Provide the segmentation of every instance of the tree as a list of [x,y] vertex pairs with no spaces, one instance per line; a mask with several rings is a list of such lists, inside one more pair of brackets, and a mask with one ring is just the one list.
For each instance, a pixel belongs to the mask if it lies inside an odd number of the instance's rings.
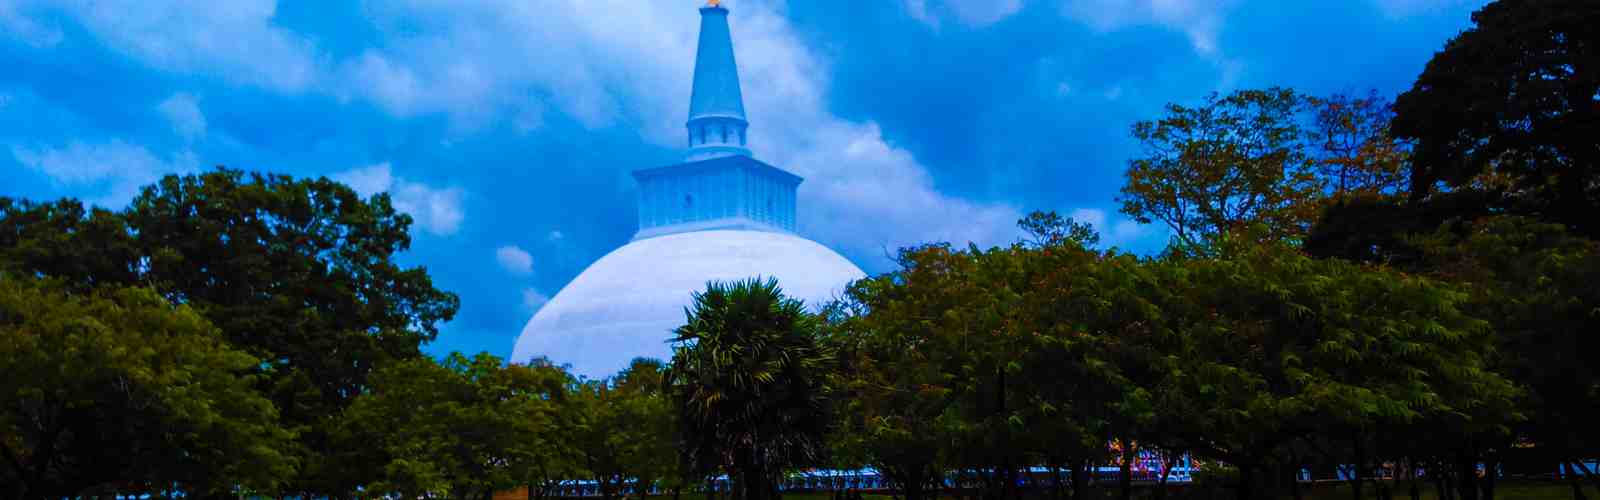
[[1223,241],[1218,259],[1168,259],[1163,287],[1180,299],[1162,306],[1184,337],[1192,341],[1175,382],[1195,396],[1212,402],[1192,417],[1205,424],[1205,434],[1193,440],[1210,444],[1199,452],[1237,465],[1246,478],[1285,464],[1286,445],[1311,437],[1349,443],[1355,455],[1336,457],[1370,465],[1375,454],[1361,451],[1397,430],[1419,425],[1458,440],[1454,454],[1482,452],[1462,439],[1506,429],[1520,417],[1511,406],[1519,391],[1492,368],[1494,345],[1487,324],[1466,313],[1466,293],[1430,279],[1333,259],[1317,260],[1283,245],[1260,245],[1243,238]]
[[1036,247],[1061,245],[1071,242],[1083,247],[1092,247],[1098,244],[1101,238],[1097,231],[1090,224],[1077,221],[1070,217],[1063,218],[1055,212],[1034,211],[1022,219],[1018,220],[1017,225],[1032,238],[1027,243]]
[[627,494],[630,486],[642,499],[659,479],[676,473],[671,407],[664,393],[660,360],[637,358],[619,374],[604,380],[583,382],[578,385],[570,402],[575,424],[571,430],[572,443],[583,469],[596,483],[601,497],[608,499]]
[[1296,238],[1310,225],[1318,207],[1305,201],[1320,194],[1322,187],[1300,145],[1302,131],[1296,121],[1301,98],[1289,89],[1274,88],[1265,90],[1241,90],[1223,97],[1212,93],[1199,108],[1169,103],[1166,116],[1159,120],[1137,122],[1131,131],[1146,149],[1145,156],[1130,161],[1120,199],[1123,212],[1141,223],[1162,222],[1172,229],[1176,239],[1186,246],[1203,246],[1216,235],[1258,223],[1269,228],[1268,238]]
[[733,477],[740,500],[776,498],[778,482],[787,468],[822,463],[829,423],[829,387],[825,384],[835,362],[835,353],[819,340],[819,323],[801,301],[784,296],[775,279],[751,279],[732,283],[709,282],[706,290],[695,294],[684,325],[675,330],[674,355],[664,378],[679,418],[680,447],[687,462],[706,475],[720,468]]
[[60,282],[0,274],[0,456],[0,494],[19,499],[89,495],[136,494],[199,496],[272,493],[293,468],[293,458],[282,452],[292,435],[276,425],[274,406],[250,388],[257,359],[226,344],[214,327],[187,305],[173,306],[148,289],[104,287],[91,291],[75,291]]
[[21,276],[49,276],[59,279],[62,286],[86,289],[99,285],[128,286],[139,284],[139,252],[121,214],[98,208],[86,210],[81,202],[70,198],[42,204],[0,197],[0,268]]
[[361,396],[344,412],[338,436],[343,447],[366,455],[349,456],[346,467],[374,469],[363,474],[372,478],[358,487],[368,494],[397,494],[408,497],[436,495],[457,498],[488,499],[492,494],[524,484],[528,466],[548,460],[548,455],[563,452],[556,445],[556,402],[566,381],[559,373],[535,370],[523,365],[503,365],[500,359],[482,352],[471,359],[455,352],[439,363],[427,358],[395,362],[380,369],[373,377],[371,393]]
[[[1499,354],[1498,369],[1527,390],[1526,398],[1517,403],[1530,414],[1518,429],[1521,440],[1536,447],[1543,466],[1571,463],[1600,453],[1600,434],[1591,423],[1600,420],[1600,351],[1600,337],[1594,335],[1600,325],[1600,290],[1593,285],[1600,280],[1600,243],[1571,234],[1562,226],[1515,216],[1498,216],[1447,224],[1432,234],[1416,238],[1425,255],[1424,267],[1435,275],[1459,283],[1472,294],[1465,307],[1492,325]],[[1509,448],[1510,439],[1504,439],[1496,448],[1501,455]]]
[[572,400],[578,387],[576,381],[564,366],[557,366],[542,356],[529,361],[525,366],[529,372],[538,374],[541,380],[551,381],[552,387],[547,390],[549,400],[555,405],[551,431],[539,441],[539,447],[520,467],[520,475],[527,489],[529,500],[543,500],[556,495],[563,484],[581,478],[583,474],[580,454],[576,444],[576,435],[581,419]]
[[839,392],[837,435],[849,440],[840,444],[839,456],[850,456],[880,472],[908,500],[925,500],[929,489],[940,487],[954,451],[947,444],[952,436],[950,419],[955,418],[953,392],[948,376],[935,361],[933,330],[913,327],[918,318],[924,318],[931,312],[907,301],[907,295],[892,276],[883,276],[858,281],[850,286],[847,299],[829,307],[835,313],[828,327],[828,340],[839,352],[840,362],[833,385]]
[[299,465],[289,492],[339,492],[347,482],[343,465],[328,457],[334,450],[325,426],[367,387],[367,378],[378,365],[388,361],[421,358],[421,345],[436,337],[438,324],[451,319],[459,305],[456,295],[436,289],[424,268],[399,266],[393,259],[409,247],[411,217],[395,211],[384,193],[363,201],[350,188],[327,179],[299,179],[220,168],[200,175],[168,176],[146,188],[120,214],[97,209],[88,212],[74,199],[41,204],[0,200],[0,265],[22,275],[60,278],[75,288],[148,285],[172,302],[187,305],[217,326],[229,344],[261,359],[257,388],[274,402],[284,426],[296,433]]
[[1592,215],[1600,210],[1600,151],[1594,140],[1600,136],[1600,16],[1600,6],[1589,0],[1501,0],[1487,5],[1472,15],[1474,26],[1453,38],[1431,59],[1411,89],[1397,98],[1393,130],[1396,136],[1416,143],[1411,179],[1411,198],[1420,201],[1443,187],[1454,189],[1470,187],[1485,174],[1501,175],[1509,183],[1520,208],[1518,213],[1569,226],[1575,233],[1600,239],[1600,226]]
[[611,403],[616,407],[618,420],[610,430],[628,442],[628,453],[622,456],[625,475],[634,482],[634,492],[641,498],[647,497],[650,490],[665,479],[680,488],[690,483],[682,476],[676,454],[675,437],[676,423],[670,402],[665,391],[665,364],[658,359],[636,358],[611,381],[612,389],[620,398]]
[[1393,138],[1390,127],[1394,114],[1392,104],[1374,91],[1363,97],[1338,94],[1326,97],[1304,97],[1310,109],[1312,127],[1307,132],[1308,148],[1318,174],[1332,192],[1331,201],[1337,203],[1352,197],[1371,197],[1392,196],[1405,190],[1405,171],[1410,152],[1408,145]]

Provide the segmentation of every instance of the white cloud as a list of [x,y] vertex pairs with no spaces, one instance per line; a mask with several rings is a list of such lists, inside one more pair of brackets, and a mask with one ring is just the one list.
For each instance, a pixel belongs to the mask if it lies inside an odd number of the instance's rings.
[[64,147],[37,149],[14,145],[11,149],[12,156],[24,166],[40,172],[65,186],[88,189],[92,194],[87,196],[89,202],[110,208],[119,208],[125,205],[145,186],[168,174],[194,172],[199,163],[191,151],[182,151],[167,159],[160,159],[143,147],[115,139],[105,143],[71,142]]
[[[636,126],[646,140],[665,146],[681,146],[700,16],[690,3],[623,0],[564,2],[410,0],[367,4],[366,11],[381,40],[346,60],[331,60],[303,37],[273,24],[275,5],[271,0],[187,3],[164,0],[139,9],[114,9],[84,0],[65,4],[97,37],[151,65],[177,72],[204,73],[284,92],[321,91],[341,98],[371,101],[394,115],[444,114],[459,128],[511,122],[523,130],[540,127],[548,113],[561,113],[588,127]],[[758,157],[807,177],[800,190],[804,231],[859,258],[880,255],[883,248],[930,240],[996,244],[1014,240],[1016,208],[955,198],[937,192],[927,170],[908,152],[886,142],[876,123],[843,119],[827,111],[828,69],[789,26],[782,2],[728,1],[751,129],[751,145]],[[387,163],[344,172],[343,178],[364,193],[389,190],[397,208],[412,214],[425,231],[453,234],[462,219],[460,189],[439,189],[393,176]],[[946,3],[945,10],[964,23],[993,22],[1018,11],[1021,0]],[[120,20],[113,10],[135,10]]]
[[1021,0],[905,0],[901,2],[908,15],[921,22],[935,28],[940,27],[946,14],[965,26],[977,28],[985,27],[1005,19],[1019,12],[1025,6]]
[[339,80],[350,82],[336,91],[343,97],[369,100],[398,116],[432,113],[448,114],[456,125],[471,128],[508,117],[519,130],[532,130],[544,125],[546,112],[556,109],[592,129],[619,122],[652,123],[663,113],[661,95],[687,95],[689,73],[666,72],[692,64],[697,16],[695,9],[685,4],[620,0],[531,3],[515,0],[501,0],[463,3],[426,0],[374,3],[367,10],[387,42],[338,65]]
[[564,239],[564,235],[561,231],[553,230],[548,233],[547,238],[550,241],[559,241]]
[[54,6],[81,21],[86,30],[110,47],[156,68],[182,74],[215,76],[231,82],[259,86],[281,91],[301,91],[316,85],[324,61],[309,39],[273,24],[276,8],[276,0],[239,0],[196,2],[181,0],[146,0],[135,3],[86,0],[66,0]]
[[176,133],[187,141],[193,141],[204,136],[207,128],[207,120],[199,108],[196,99],[192,95],[180,92],[173,95],[159,104],[157,109],[169,122]]
[[1063,15],[1087,24],[1093,29],[1103,32],[1115,31],[1127,27],[1153,25],[1175,30],[1184,33],[1197,53],[1208,56],[1218,56],[1219,52],[1217,45],[1225,11],[1233,4],[1234,0],[1061,0],[1060,8]]
[[395,176],[388,161],[335,174],[331,177],[348,185],[363,196],[370,196],[379,192],[388,192],[395,210],[411,215],[418,227],[425,231],[437,235],[446,236],[456,233],[464,217],[463,203],[464,191],[457,187],[437,188]]
[[1090,225],[1097,231],[1103,231],[1106,227],[1106,214],[1104,210],[1087,208],[1080,208],[1074,210],[1068,214],[1068,217],[1079,223],[1085,223]]
[[1125,246],[1134,243],[1149,233],[1149,227],[1126,218],[1120,218],[1114,222],[1109,222],[1109,217],[1106,211],[1094,208],[1080,208],[1074,210],[1067,215],[1075,221],[1091,225],[1100,234],[1102,243],[1106,246]]
[[[518,1],[456,3],[414,0],[373,6],[376,24],[395,39],[342,68],[350,74],[352,98],[371,91],[371,98],[396,114],[442,112],[468,123],[494,118],[484,113],[527,113],[562,112],[593,128],[620,123],[638,127],[647,140],[666,146],[681,146],[682,116],[686,115],[699,18],[694,8],[675,3],[596,0],[579,4],[532,5]],[[940,240],[1002,244],[1015,239],[1016,208],[952,198],[936,191],[927,170],[908,152],[887,143],[876,124],[843,119],[827,112],[825,94],[829,83],[827,67],[799,39],[785,18],[782,4],[746,1],[730,5],[734,41],[751,127],[751,146],[757,157],[806,177],[800,189],[802,231],[859,258],[874,258],[901,245]]]
[[551,299],[546,295],[533,288],[526,288],[521,291],[522,299],[522,304],[530,313],[535,312]]
[[496,249],[495,255],[497,261],[502,268],[508,272],[518,275],[526,275],[531,274],[533,270],[532,265],[533,265],[532,256],[526,251],[514,245],[508,245]]

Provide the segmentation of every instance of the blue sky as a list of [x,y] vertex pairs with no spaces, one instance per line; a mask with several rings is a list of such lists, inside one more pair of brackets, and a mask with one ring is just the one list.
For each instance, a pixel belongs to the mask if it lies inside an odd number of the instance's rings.
[[[636,228],[632,169],[669,164],[680,158],[698,19],[695,0],[526,0],[353,2],[0,0],[0,196],[48,199],[69,196],[116,208],[126,204],[139,187],[166,173],[199,171],[214,165],[342,179],[363,192],[386,190],[418,220],[407,264],[426,266],[440,286],[462,295],[462,310],[429,351],[488,351],[505,357],[533,310],[592,261],[626,242]],[[1115,200],[1126,161],[1140,153],[1127,131],[1133,121],[1156,118],[1166,102],[1194,103],[1212,91],[1281,85],[1316,94],[1403,91],[1448,38],[1469,25],[1469,13],[1483,3],[1449,0],[1236,1],[1232,0],[891,0],[825,1],[727,0],[756,157],[807,177],[799,197],[801,233],[838,250],[870,273],[889,269],[888,251],[924,240],[1003,244],[1018,237],[1013,222],[1029,209],[1057,210],[1095,223],[1111,244],[1141,252],[1160,247],[1168,237],[1162,228],[1136,225],[1117,214]]]

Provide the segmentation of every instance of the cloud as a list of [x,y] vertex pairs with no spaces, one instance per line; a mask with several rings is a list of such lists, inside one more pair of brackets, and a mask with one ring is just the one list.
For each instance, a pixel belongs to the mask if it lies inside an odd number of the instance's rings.
[[1019,12],[1024,6],[1022,0],[905,0],[901,3],[909,16],[934,28],[940,27],[946,15],[953,16],[955,20],[968,27],[979,28],[985,27],[1005,19]]
[[64,147],[37,149],[14,145],[11,149],[12,156],[24,166],[42,173],[60,184],[76,188],[86,188],[95,194],[87,196],[90,202],[109,208],[119,208],[125,205],[146,185],[151,184],[163,175],[189,173],[197,169],[198,161],[193,153],[186,150],[175,154],[167,159],[159,158],[141,146],[114,139],[104,143],[87,143],[75,140]]
[[332,178],[348,185],[363,196],[369,196],[381,192],[388,192],[395,210],[411,215],[419,228],[434,235],[447,236],[456,233],[464,217],[463,202],[464,192],[459,187],[435,188],[422,183],[410,181],[393,175],[391,165],[387,162],[336,173]]
[[982,246],[1001,245],[1015,241],[1020,234],[1014,223],[1022,216],[1018,209],[1009,205],[979,203],[947,196],[934,189],[931,177],[909,152],[886,143],[877,124],[861,124],[839,120],[820,123],[810,131],[812,144],[801,143],[797,149],[779,153],[788,160],[779,163],[807,178],[800,188],[802,207],[800,230],[865,261],[866,268],[887,266],[887,258],[898,248],[929,242],[976,243]]
[[564,239],[564,235],[561,231],[557,230],[553,230],[548,233],[547,238],[548,240],[553,242],[562,240]]
[[549,297],[533,288],[525,288],[521,291],[522,299],[522,304],[530,313],[535,312],[551,299]]
[[1060,6],[1062,14],[1069,18],[1080,21],[1101,32],[1110,32],[1132,26],[1155,25],[1184,33],[1197,53],[1207,56],[1215,56],[1219,54],[1217,43],[1223,21],[1223,13],[1235,2],[1228,0],[1062,0]]
[[[681,147],[682,117],[686,115],[698,26],[698,12],[679,4],[610,0],[538,6],[510,0],[459,4],[419,0],[374,5],[375,24],[395,39],[348,64],[352,92],[370,92],[371,98],[397,114],[443,112],[469,123],[525,112],[532,106],[549,106],[536,112],[562,112],[588,128],[622,124],[637,128],[646,140],[666,147]],[[730,6],[734,43],[751,124],[750,140],[757,157],[806,177],[800,189],[802,231],[857,258],[873,258],[899,246],[932,240],[1002,244],[1014,240],[1017,210],[1008,206],[953,198],[937,191],[927,169],[908,152],[887,143],[877,124],[840,118],[827,111],[827,66],[801,42],[784,16],[782,4],[741,2]]]
[[285,92],[303,91],[317,84],[325,62],[310,40],[272,23],[276,10],[276,0],[235,0],[215,2],[195,2],[180,0],[146,0],[134,4],[85,0],[69,0],[56,4],[57,8],[79,21],[87,31],[110,48],[159,69],[181,74],[214,76],[233,83],[259,86]]
[[187,141],[192,142],[205,135],[207,127],[206,118],[200,110],[195,98],[189,94],[180,92],[173,95],[158,105],[157,109],[169,122],[176,133]]
[[350,83],[337,90],[342,97],[370,100],[391,113],[401,116],[443,112],[457,125],[470,128],[506,118],[523,131],[543,126],[546,113],[555,109],[593,130],[620,122],[651,123],[664,112],[661,95],[687,96],[689,73],[672,71],[692,66],[696,10],[680,3],[601,0],[582,2],[531,3],[515,0],[495,0],[463,3],[415,0],[372,4],[366,11],[388,41],[338,65],[339,79]]
[[514,245],[510,245],[497,248],[495,253],[497,261],[502,269],[516,275],[527,275],[532,273],[532,256],[526,251]]
[[[204,73],[285,92],[316,90],[341,98],[371,101],[395,116],[443,113],[457,126],[469,128],[508,121],[523,129],[538,128],[548,113],[560,113],[589,128],[626,126],[659,146],[681,147],[699,21],[696,9],[677,3],[624,0],[542,3],[502,0],[460,3],[424,0],[373,3],[364,9],[380,40],[342,60],[330,60],[303,37],[272,24],[275,4],[267,0],[184,4],[160,0],[121,19],[108,7],[84,1],[65,4],[92,32],[114,47],[159,68],[181,72]],[[931,239],[1001,244],[1012,240],[1017,210],[1009,206],[955,198],[939,193],[925,168],[910,153],[887,142],[875,122],[844,119],[827,111],[828,68],[794,33],[780,2],[741,1],[731,6],[735,46],[751,120],[751,145],[758,157],[807,177],[800,190],[804,230],[856,257],[882,255],[882,249]],[[389,190],[397,208],[412,214],[425,231],[453,234],[462,219],[460,189],[438,189],[392,176],[388,163],[342,173],[363,194]],[[1017,11],[1023,2],[1006,0],[989,5],[950,1],[945,9],[964,23],[992,22]]]
[[1150,233],[1148,226],[1142,225],[1130,219],[1120,218],[1114,222],[1108,222],[1109,217],[1106,211],[1094,208],[1078,208],[1069,213],[1068,217],[1077,222],[1090,224],[1101,236],[1102,244],[1108,246],[1126,246],[1134,243]]

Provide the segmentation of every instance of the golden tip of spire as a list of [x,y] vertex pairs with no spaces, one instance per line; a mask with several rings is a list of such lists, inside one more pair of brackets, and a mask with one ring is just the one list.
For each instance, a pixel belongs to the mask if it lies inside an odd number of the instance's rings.
[[708,7],[712,7],[714,8],[719,6],[720,0],[707,0],[707,2],[706,6]]

